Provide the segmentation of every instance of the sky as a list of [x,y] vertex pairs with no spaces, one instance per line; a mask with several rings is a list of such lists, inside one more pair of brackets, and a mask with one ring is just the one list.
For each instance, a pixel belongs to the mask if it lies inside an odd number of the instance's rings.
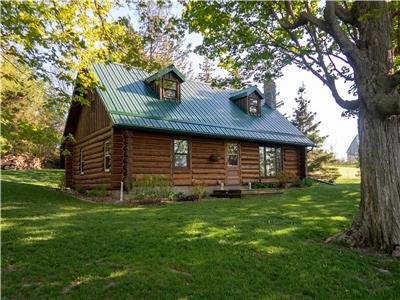
[[[321,81],[309,72],[300,69],[294,66],[288,66],[283,69],[283,76],[275,80],[278,92],[277,101],[284,101],[284,106],[279,108],[280,112],[285,114],[290,117],[296,105],[294,100],[297,95],[298,88],[304,83],[306,88],[306,93],[305,97],[310,100],[310,110],[316,113],[315,121],[321,121],[320,128],[321,135],[328,135],[324,147],[325,149],[333,151],[338,159],[345,159],[347,149],[354,138],[357,134],[357,118],[347,118],[341,116],[343,109],[337,105],[328,87],[324,86]],[[189,56],[189,60],[192,64],[194,72],[194,78],[199,72],[199,66],[202,62],[204,58],[192,52]],[[202,35],[195,33],[186,35],[185,42],[192,45],[192,50],[196,46],[202,44]],[[128,9],[120,8],[112,12],[113,19],[120,16],[127,15]],[[343,95],[347,95],[347,88],[343,85],[338,84],[339,93]],[[212,75],[216,76],[226,74],[224,70],[219,69]],[[135,17],[130,14],[133,24],[137,25]],[[180,8],[174,7],[177,11]],[[262,92],[262,86],[258,86],[260,87]]]

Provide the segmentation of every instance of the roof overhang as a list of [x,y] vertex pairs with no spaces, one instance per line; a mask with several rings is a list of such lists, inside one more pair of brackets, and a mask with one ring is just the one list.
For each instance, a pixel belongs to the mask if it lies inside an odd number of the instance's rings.
[[257,87],[256,85],[249,87],[233,93],[229,98],[231,100],[236,100],[241,98],[246,97],[255,92],[256,93],[261,97],[259,98],[264,98],[263,94],[260,91]]

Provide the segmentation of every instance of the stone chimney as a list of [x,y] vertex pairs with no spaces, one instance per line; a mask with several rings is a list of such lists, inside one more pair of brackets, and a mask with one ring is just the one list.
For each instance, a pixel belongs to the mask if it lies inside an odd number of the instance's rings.
[[266,104],[273,109],[276,109],[276,84],[271,80],[267,80],[265,81],[264,82],[264,92],[265,104]]

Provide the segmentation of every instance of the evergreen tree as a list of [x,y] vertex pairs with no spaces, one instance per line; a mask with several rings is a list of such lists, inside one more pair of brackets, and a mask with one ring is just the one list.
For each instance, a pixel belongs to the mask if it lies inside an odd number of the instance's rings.
[[213,76],[212,74],[215,70],[215,68],[212,62],[206,57],[205,56],[203,63],[199,65],[201,72],[198,74],[197,79],[202,82],[206,83],[211,84],[213,80]]
[[299,88],[298,95],[295,99],[297,107],[293,112],[291,123],[295,126],[313,142],[316,146],[312,151],[308,152],[307,158],[309,174],[313,177],[331,182],[337,179],[340,175],[337,168],[331,167],[336,161],[333,153],[323,150],[322,147],[328,136],[321,136],[319,128],[321,122],[316,122],[315,119],[316,113],[309,110],[310,100],[305,98],[305,88],[304,83]]
[[172,2],[169,0],[162,1],[152,0],[139,0],[133,2],[137,14],[139,18],[139,33],[142,38],[144,48],[144,52],[147,57],[148,65],[146,69],[151,70],[155,70],[173,64],[188,76],[192,75],[192,67],[188,57],[191,45],[189,44],[185,47],[184,33],[176,23],[172,11]]

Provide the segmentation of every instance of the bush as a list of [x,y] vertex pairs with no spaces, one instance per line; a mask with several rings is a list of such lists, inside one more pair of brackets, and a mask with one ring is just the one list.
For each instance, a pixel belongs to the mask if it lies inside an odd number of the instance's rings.
[[154,200],[169,199],[172,194],[171,184],[164,176],[159,176],[145,175],[143,178],[137,179],[131,181],[126,184],[130,198],[137,200]]
[[310,187],[313,185],[314,181],[310,178],[304,178],[303,181],[305,186]]
[[86,189],[82,187],[78,187],[76,191],[81,194],[83,195],[87,195],[87,190]]
[[88,191],[87,194],[92,197],[106,197],[107,195],[107,190],[105,186],[101,186],[100,188],[96,188]]
[[197,199],[201,199],[206,191],[206,189],[207,185],[204,182],[196,180],[194,180],[192,181],[193,187],[193,193],[196,197]]
[[254,182],[256,183],[252,183],[252,188],[256,189],[269,188],[275,188],[277,187],[277,183],[270,183]]
[[286,172],[279,172],[276,177],[278,181],[278,187],[283,188],[287,188],[289,183],[291,180],[292,179],[290,174]]

